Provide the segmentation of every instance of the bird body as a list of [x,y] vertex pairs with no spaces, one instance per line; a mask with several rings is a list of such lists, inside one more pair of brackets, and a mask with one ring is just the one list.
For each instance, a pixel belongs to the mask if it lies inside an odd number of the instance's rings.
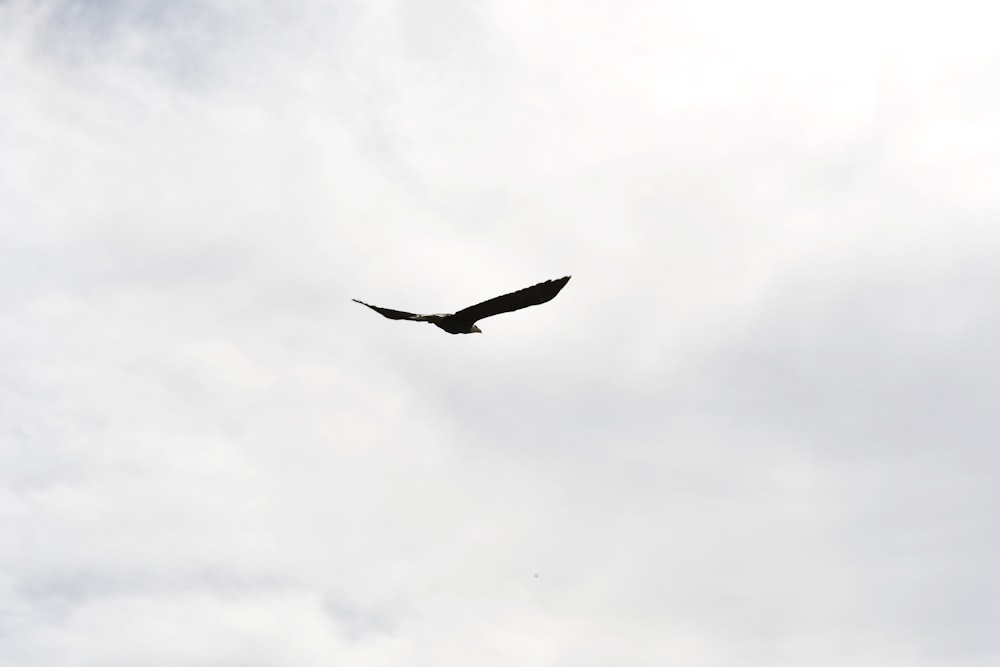
[[447,332],[453,334],[482,333],[476,322],[484,318],[544,303],[554,298],[570,279],[570,275],[556,280],[550,280],[507,294],[496,297],[450,314],[417,314],[375,306],[356,299],[354,301],[371,309],[389,319],[415,321],[432,323]]

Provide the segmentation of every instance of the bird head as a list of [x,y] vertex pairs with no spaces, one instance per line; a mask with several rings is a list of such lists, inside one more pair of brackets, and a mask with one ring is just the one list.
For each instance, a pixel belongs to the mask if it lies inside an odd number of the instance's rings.
[[473,325],[470,330],[470,333],[482,333],[481,329],[476,325]]

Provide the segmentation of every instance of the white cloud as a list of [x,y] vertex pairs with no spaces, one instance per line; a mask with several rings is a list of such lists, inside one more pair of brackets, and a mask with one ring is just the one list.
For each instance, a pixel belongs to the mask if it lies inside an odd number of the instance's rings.
[[[447,3],[425,8],[405,3],[82,3],[16,1],[0,5],[0,230],[0,573],[0,665],[540,665],[988,665],[996,661],[996,406],[998,351],[996,185],[1000,161],[995,15],[979,2],[936,8],[885,2],[807,8],[797,3]],[[483,336],[451,337],[429,326],[388,322],[348,300],[439,312],[565,273],[575,277],[550,305],[485,321]]]

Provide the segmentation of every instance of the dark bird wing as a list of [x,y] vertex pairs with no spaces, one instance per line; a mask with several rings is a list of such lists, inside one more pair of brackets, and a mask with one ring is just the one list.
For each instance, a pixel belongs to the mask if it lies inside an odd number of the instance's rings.
[[418,314],[411,313],[379,307],[366,303],[357,299],[352,299],[352,300],[373,310],[387,318],[395,320],[404,319],[414,319],[422,317]]
[[544,303],[554,298],[570,279],[570,275],[559,279],[546,281],[511,293],[496,297],[456,312],[452,317],[457,320],[466,321],[471,324],[481,319],[504,313],[509,312]]

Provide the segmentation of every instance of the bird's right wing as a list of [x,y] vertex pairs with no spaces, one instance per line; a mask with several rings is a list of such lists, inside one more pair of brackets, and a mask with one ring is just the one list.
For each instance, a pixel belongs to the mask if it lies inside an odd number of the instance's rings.
[[356,299],[351,300],[369,308],[389,319],[397,320],[404,319],[417,320],[423,316],[417,314],[380,307],[375,306]]

